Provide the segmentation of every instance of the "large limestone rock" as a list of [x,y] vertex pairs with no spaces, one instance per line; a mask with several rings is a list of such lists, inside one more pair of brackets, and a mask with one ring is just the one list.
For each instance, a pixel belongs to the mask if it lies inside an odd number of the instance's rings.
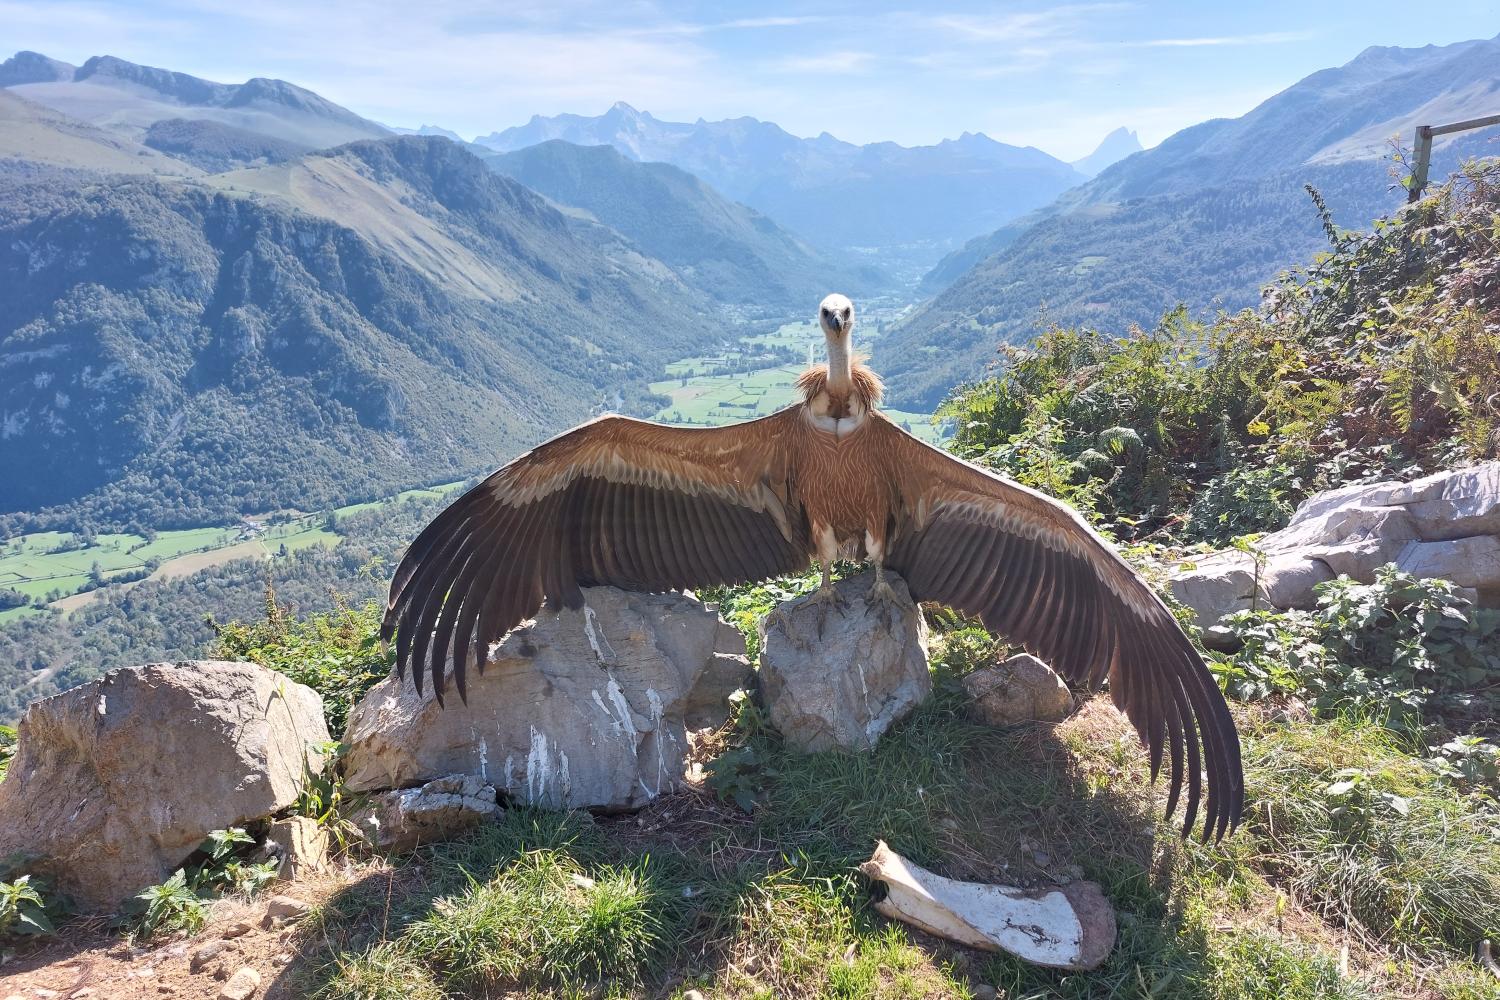
[[788,744],[807,753],[830,749],[864,750],[873,748],[884,732],[925,698],[933,687],[927,661],[925,623],[902,580],[893,574],[886,574],[899,600],[891,609],[889,629],[881,620],[880,610],[865,603],[874,575],[870,571],[835,583],[845,608],[829,607],[819,636],[820,609],[809,594],[782,604],[761,623],[760,693],[771,720]]
[[1470,590],[1481,603],[1500,607],[1500,461],[1436,474],[1408,483],[1388,482],[1350,486],[1312,496],[1301,505],[1286,528],[1262,537],[1255,545],[1264,558],[1257,583],[1256,558],[1237,549],[1211,553],[1180,570],[1171,581],[1173,595],[1196,610],[1201,626],[1210,628],[1226,613],[1255,606],[1285,609],[1315,607],[1315,586],[1341,574],[1363,582],[1373,581],[1376,568],[1389,563],[1420,577],[1445,579]]
[[679,786],[683,778],[687,728],[718,724],[728,717],[728,697],[751,679],[742,635],[694,597],[678,594],[643,594],[602,587],[585,589],[583,609],[540,613],[534,623],[512,631],[493,653],[483,675],[469,677],[467,705],[450,690],[446,710],[393,676],[379,683],[350,713],[345,782],[356,792],[402,788],[452,774],[475,774],[513,800],[561,808],[634,809]]
[[109,909],[141,889],[166,879],[211,831],[264,817],[294,803],[307,770],[322,767],[316,747],[329,739],[318,693],[256,664],[194,660],[118,669],[96,680],[32,704],[20,721],[18,753],[0,790],[0,858],[16,853],[39,859],[35,865],[86,909]]

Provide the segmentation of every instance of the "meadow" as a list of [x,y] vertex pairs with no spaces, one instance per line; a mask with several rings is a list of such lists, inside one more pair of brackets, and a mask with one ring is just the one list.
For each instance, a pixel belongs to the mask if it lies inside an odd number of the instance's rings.
[[[823,339],[815,323],[787,323],[773,332],[747,338],[735,347],[726,347],[716,354],[687,358],[666,366],[667,378],[650,385],[651,393],[671,399],[651,418],[666,423],[711,426],[763,417],[796,401],[795,381],[808,364],[819,361]],[[884,408],[883,412],[910,432],[933,444],[940,443],[947,434],[943,427],[935,424],[930,414]],[[767,363],[764,367],[751,367],[759,360]],[[789,352],[797,361],[784,361]]]

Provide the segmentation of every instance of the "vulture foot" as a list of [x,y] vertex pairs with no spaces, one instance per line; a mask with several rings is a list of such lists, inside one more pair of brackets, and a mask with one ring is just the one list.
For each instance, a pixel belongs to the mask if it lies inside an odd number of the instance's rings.
[[830,585],[826,587],[821,587],[809,600],[816,605],[818,610],[818,639],[823,639],[830,604],[843,616],[848,607],[848,603],[834,586]]
[[883,577],[878,577],[866,595],[865,600],[868,607],[877,611],[882,627],[889,633],[892,623],[892,612],[898,600],[896,593]]

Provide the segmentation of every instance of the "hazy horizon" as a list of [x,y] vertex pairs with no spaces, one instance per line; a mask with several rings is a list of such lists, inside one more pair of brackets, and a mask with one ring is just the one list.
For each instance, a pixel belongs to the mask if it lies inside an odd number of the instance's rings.
[[921,12],[879,5],[859,10],[843,3],[763,6],[741,18],[693,3],[527,3],[498,11],[464,0],[437,0],[420,6],[340,0],[311,9],[288,0],[237,6],[220,0],[0,0],[8,50],[31,49],[75,64],[102,53],[233,84],[255,75],[287,79],[377,121],[400,127],[441,126],[468,138],[524,123],[536,114],[599,114],[619,100],[667,121],[753,116],[807,137],[826,131],[846,141],[927,145],[971,131],[1073,160],[1090,153],[1107,132],[1122,126],[1135,130],[1147,148],[1196,121],[1239,115],[1313,71],[1346,62],[1371,45],[1421,46],[1495,35],[1495,5],[1469,0],[1447,5],[1441,23],[1402,24],[1407,7],[1388,2],[1323,4],[1315,25],[1307,22],[1304,7],[1282,0],[1245,10],[1208,9],[1190,2],[1099,2],[1055,6],[956,4]]

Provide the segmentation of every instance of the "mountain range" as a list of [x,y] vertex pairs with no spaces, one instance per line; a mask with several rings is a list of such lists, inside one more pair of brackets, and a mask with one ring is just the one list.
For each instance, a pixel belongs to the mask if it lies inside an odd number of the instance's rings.
[[949,247],[1044,205],[1086,178],[1074,167],[1038,149],[1005,144],[975,132],[928,146],[906,147],[890,142],[856,145],[823,133],[813,138],[798,138],[772,123],[750,117],[689,123],[664,121],[619,102],[601,116],[535,116],[526,124],[477,138],[475,143],[505,153],[557,139],[580,145],[610,145],[634,160],[667,162],[697,176],[728,197],[763,212],[817,246],[837,248],[927,244],[934,248]]
[[760,213],[723,196],[690,173],[668,164],[630,160],[610,146],[580,146],[557,139],[485,159],[488,165],[565,206],[573,207],[624,234],[649,254],[678,270],[685,280],[714,300],[746,308],[790,305],[808,314],[830,289],[841,288],[855,294],[879,289],[888,279],[872,266],[838,265]]
[[[926,276],[932,296],[873,344],[894,403],[926,410],[955,383],[982,373],[998,343],[1023,341],[1042,319],[1114,329],[1150,323],[1179,301],[1196,310],[1253,304],[1261,283],[1317,248],[1325,232],[1303,185],[1314,184],[1340,223],[1355,227],[1398,205],[1384,143],[1422,123],[1480,113],[1497,103],[1500,39],[1421,49],[1375,49],[1297,83],[1240,118],[1203,122],[1144,152],[1133,133],[1119,129],[1076,165],[971,133],[926,148],[799,138],[757,119],[672,124],[620,104],[601,117],[555,116],[468,143],[433,125],[402,135],[283,80],[222,84],[101,55],[77,67],[28,52],[0,64],[0,350],[0,458],[34,473],[0,485],[0,528],[93,524],[184,525],[285,506],[317,507],[476,471],[598,408],[654,409],[645,387],[668,361],[718,346],[758,323],[804,314],[824,291],[889,292],[890,277],[865,263],[919,247],[918,257],[972,236]],[[1493,149],[1482,132],[1440,142],[1436,177],[1465,154]]]
[[[1253,306],[1261,286],[1290,264],[1310,257],[1326,238],[1306,185],[1318,190],[1340,225],[1361,228],[1405,202],[1390,160],[1392,138],[1409,144],[1416,125],[1474,117],[1500,107],[1500,42],[1499,38],[1412,49],[1371,47],[1344,66],[1315,72],[1238,118],[1213,120],[1179,131],[1153,149],[1128,156],[1046,206],[973,241],[941,262],[924,280],[923,289],[935,295],[876,345],[874,363],[889,379],[895,404],[916,408],[933,405],[956,383],[982,373],[999,344],[1023,342],[1042,321],[1123,330],[1132,323],[1149,326],[1179,302],[1196,310]],[[1445,137],[1436,147],[1432,176],[1442,177],[1465,156],[1496,152],[1491,133],[1475,132]]]

